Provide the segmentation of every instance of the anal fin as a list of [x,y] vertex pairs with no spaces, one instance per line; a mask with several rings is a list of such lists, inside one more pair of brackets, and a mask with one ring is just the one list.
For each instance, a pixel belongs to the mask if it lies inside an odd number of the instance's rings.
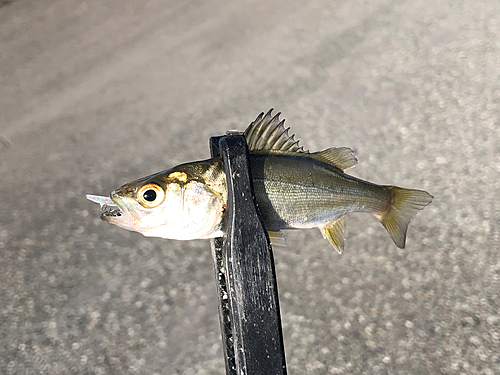
[[268,231],[268,235],[272,246],[287,247],[284,234],[280,231]]
[[328,239],[336,251],[341,255],[344,251],[344,233],[346,226],[345,216],[342,216],[330,223],[326,226],[320,229],[322,234],[325,239]]

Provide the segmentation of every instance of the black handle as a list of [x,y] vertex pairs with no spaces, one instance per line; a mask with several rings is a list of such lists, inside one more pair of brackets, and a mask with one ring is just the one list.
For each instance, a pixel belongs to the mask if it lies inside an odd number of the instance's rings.
[[276,277],[272,250],[264,223],[256,206],[252,183],[248,148],[245,138],[241,135],[227,135],[210,139],[212,157],[222,156],[226,175],[228,190],[227,217],[227,228],[225,237],[212,240],[212,247],[217,285],[220,302],[219,311],[227,374],[263,375],[286,374],[286,367]]

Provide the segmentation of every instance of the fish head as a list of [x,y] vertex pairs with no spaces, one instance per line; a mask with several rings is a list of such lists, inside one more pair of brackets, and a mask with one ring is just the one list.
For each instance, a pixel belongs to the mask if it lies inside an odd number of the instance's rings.
[[222,234],[220,230],[225,203],[222,196],[211,188],[199,177],[190,178],[186,172],[172,170],[149,176],[124,185],[110,194],[111,203],[102,205],[101,219],[128,230],[139,232],[148,237],[157,237],[181,240],[185,240],[216,237]]

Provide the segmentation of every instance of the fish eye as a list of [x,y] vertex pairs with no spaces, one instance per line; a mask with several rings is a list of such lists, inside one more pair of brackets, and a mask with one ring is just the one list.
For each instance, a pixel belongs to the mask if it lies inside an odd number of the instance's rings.
[[148,208],[154,208],[160,205],[164,201],[165,197],[165,193],[163,189],[159,185],[152,183],[148,183],[140,188],[137,194],[137,198],[139,202],[143,207]]

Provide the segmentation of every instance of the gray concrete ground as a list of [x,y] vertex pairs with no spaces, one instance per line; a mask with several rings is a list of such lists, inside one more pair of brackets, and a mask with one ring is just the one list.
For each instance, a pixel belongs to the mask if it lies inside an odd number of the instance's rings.
[[85,200],[85,193],[105,194],[124,183],[182,162],[209,157],[208,138],[231,129],[244,129],[260,111],[277,108],[307,148],[317,150],[333,146],[353,147],[360,162],[350,173],[374,182],[426,189],[436,197],[433,204],[418,214],[410,226],[407,248],[399,251],[374,217],[362,214],[349,216],[346,253],[338,257],[317,230],[287,232],[288,248],[275,252],[289,374],[500,374],[500,259],[499,255],[500,181],[500,5],[497,1],[433,0],[317,1],[143,1],[20,0],[0,2],[0,374],[219,374],[224,373],[209,241],[181,242],[146,238],[99,221],[97,206]]

